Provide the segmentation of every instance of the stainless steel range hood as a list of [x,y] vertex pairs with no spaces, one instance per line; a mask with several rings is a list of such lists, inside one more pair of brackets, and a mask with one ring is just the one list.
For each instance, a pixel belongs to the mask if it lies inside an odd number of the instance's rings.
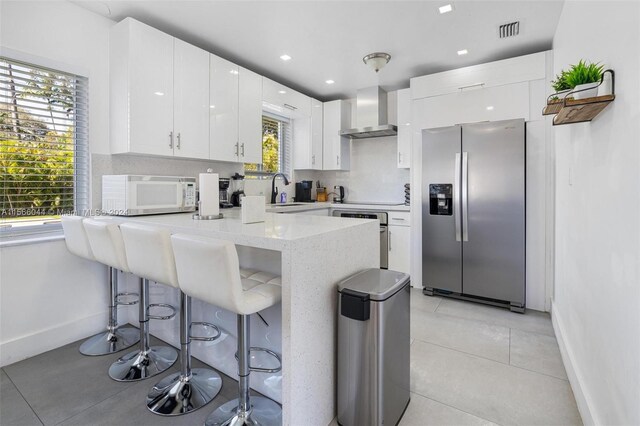
[[397,126],[392,124],[388,124],[387,117],[387,94],[383,89],[377,86],[367,88],[358,90],[357,95],[356,121],[358,127],[351,129],[341,131],[339,135],[353,139],[362,139],[397,135]]

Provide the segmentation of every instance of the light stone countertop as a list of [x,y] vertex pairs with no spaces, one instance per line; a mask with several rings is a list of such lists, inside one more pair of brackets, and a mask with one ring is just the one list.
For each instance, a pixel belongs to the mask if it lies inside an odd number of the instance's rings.
[[[210,236],[230,240],[237,244],[260,248],[283,250],[288,242],[316,236],[359,226],[373,220],[304,215],[279,214],[269,212],[265,213],[265,222],[246,224],[242,223],[240,217],[241,211],[239,207],[230,209],[220,209],[224,219],[214,220],[194,220],[191,213],[169,214],[131,217],[123,218],[123,221],[144,223],[170,227],[174,232],[205,233]],[[305,206],[280,207],[290,213],[290,208],[302,207],[304,211],[310,209]],[[326,206],[320,208],[330,208]]]
[[342,210],[351,209],[372,210],[381,211],[410,211],[410,206],[402,204],[353,204],[339,203],[321,202],[301,203],[295,202],[295,203],[282,204],[278,204],[278,208],[273,205],[267,205],[266,207],[268,212],[281,213],[292,213],[312,210],[331,209],[338,209]]

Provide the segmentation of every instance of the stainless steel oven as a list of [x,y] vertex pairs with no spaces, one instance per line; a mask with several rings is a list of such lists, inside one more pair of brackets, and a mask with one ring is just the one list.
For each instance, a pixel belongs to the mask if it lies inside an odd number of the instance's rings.
[[332,215],[338,217],[368,219],[378,219],[380,222],[380,269],[388,269],[388,246],[389,242],[388,227],[388,216],[386,212],[359,210],[334,210]]

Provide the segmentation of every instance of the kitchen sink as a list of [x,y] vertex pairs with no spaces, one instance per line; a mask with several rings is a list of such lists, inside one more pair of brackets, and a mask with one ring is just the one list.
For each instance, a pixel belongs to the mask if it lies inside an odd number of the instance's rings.
[[298,206],[302,206],[306,204],[302,203],[286,203],[284,204],[271,204],[270,207],[272,208],[285,207]]

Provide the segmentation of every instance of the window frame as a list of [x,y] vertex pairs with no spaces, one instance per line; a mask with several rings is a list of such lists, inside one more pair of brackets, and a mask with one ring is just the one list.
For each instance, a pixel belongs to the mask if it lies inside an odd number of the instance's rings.
[[[279,173],[283,173],[290,179],[293,173],[291,162],[292,162],[293,136],[292,132],[293,120],[287,117],[282,116],[266,111],[262,111],[262,118],[266,118],[283,123],[286,127],[285,134],[289,133],[288,137],[285,135],[284,141],[280,141],[281,143],[280,147],[281,151],[279,158],[279,167],[277,172],[271,172],[260,170],[255,171],[251,170],[246,170],[246,163],[243,163],[245,178],[260,180],[264,180],[271,179],[274,174]],[[286,156],[289,156],[290,169],[286,171]],[[263,138],[264,133],[262,135]]]
[[[74,95],[73,136],[73,213],[81,215],[87,215],[91,213],[90,206],[90,193],[91,183],[89,137],[89,81],[87,70],[69,66],[62,63],[0,46],[0,59],[14,64],[68,76],[79,80],[80,88],[76,85]],[[10,223],[0,222],[0,247],[19,245],[35,242],[52,241],[63,238],[60,217],[34,217],[30,219],[26,215],[24,221],[34,222],[33,224],[14,226]],[[86,108],[76,108],[79,102],[86,104]],[[79,131],[79,122],[83,130]]]

